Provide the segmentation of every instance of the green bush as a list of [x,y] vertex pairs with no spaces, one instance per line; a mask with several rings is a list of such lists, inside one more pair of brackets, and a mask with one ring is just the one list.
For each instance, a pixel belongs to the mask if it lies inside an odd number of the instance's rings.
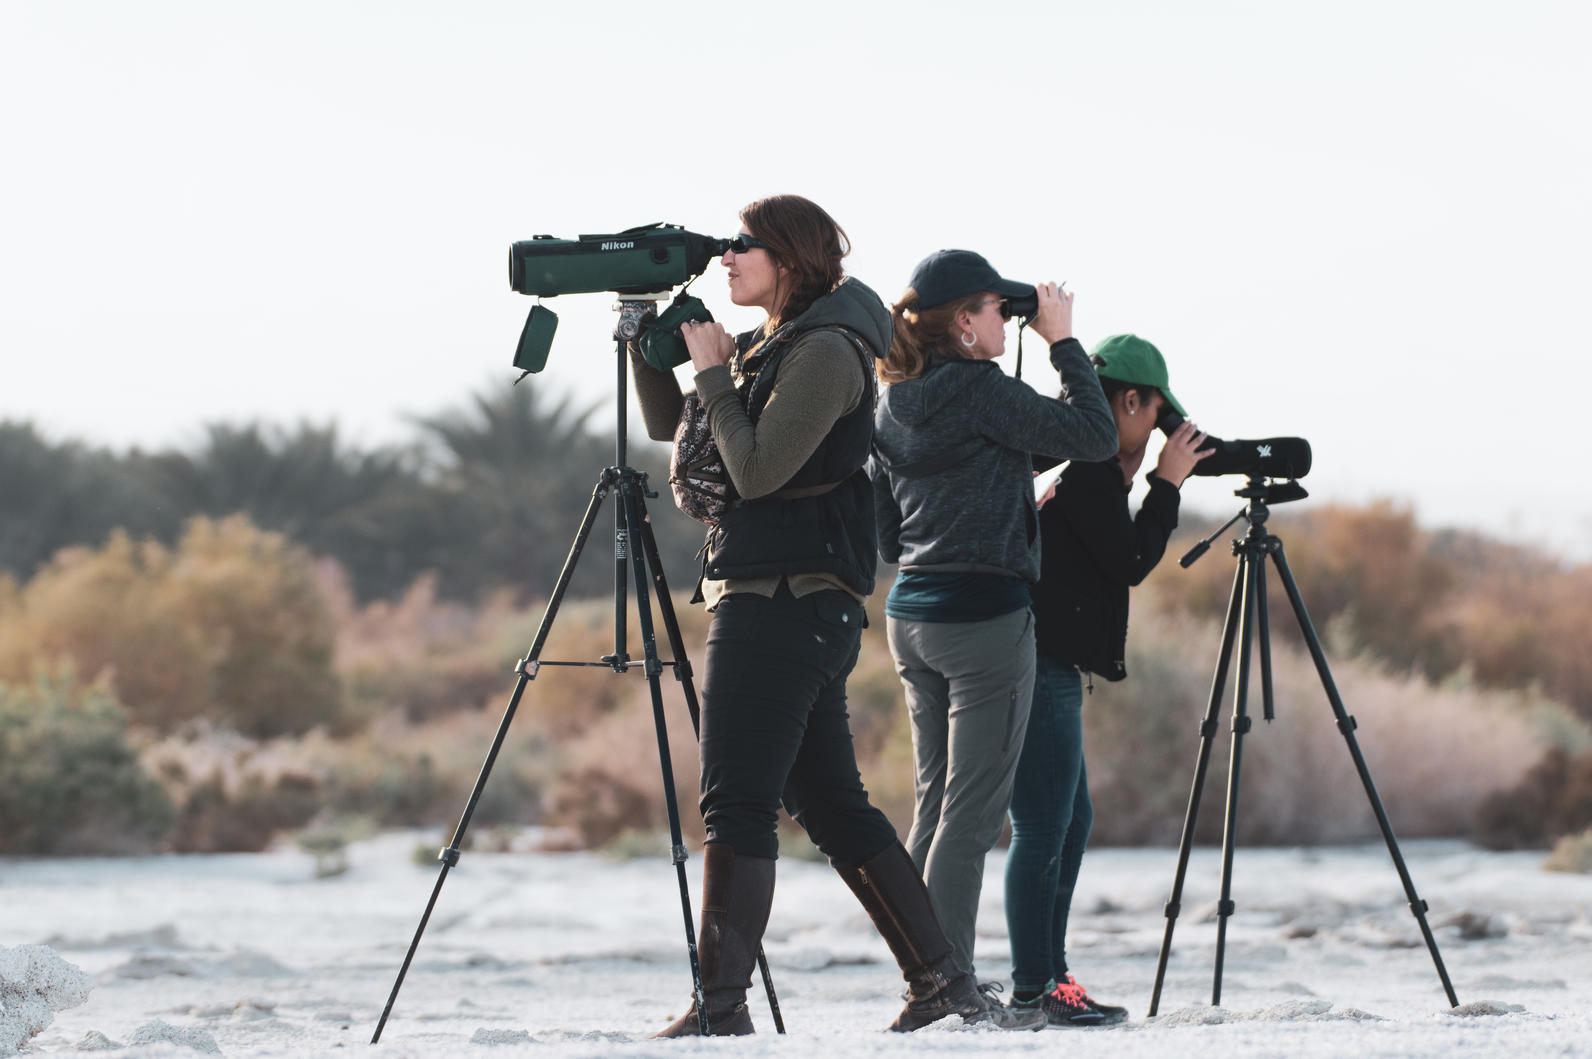
[[69,666],[52,675],[41,671],[31,687],[0,683],[0,821],[0,854],[140,853],[156,847],[172,829],[174,808],[159,784],[144,772],[127,738],[126,714],[106,685],[80,686]]

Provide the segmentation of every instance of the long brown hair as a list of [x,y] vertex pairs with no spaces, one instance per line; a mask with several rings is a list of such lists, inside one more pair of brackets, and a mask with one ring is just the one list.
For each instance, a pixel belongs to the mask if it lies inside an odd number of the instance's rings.
[[951,326],[957,314],[965,310],[976,312],[981,301],[987,296],[986,292],[976,292],[963,298],[924,310],[917,309],[919,297],[915,289],[908,287],[892,308],[893,338],[888,356],[876,362],[876,371],[881,381],[888,385],[921,376],[935,359],[942,359],[956,355],[950,344]]
[[751,235],[764,242],[774,263],[788,271],[777,282],[778,299],[776,314],[772,314],[767,326],[769,334],[782,323],[800,316],[819,298],[833,290],[844,277],[841,261],[850,251],[849,239],[841,228],[823,209],[804,197],[793,195],[775,195],[755,201],[740,211],[739,218]]

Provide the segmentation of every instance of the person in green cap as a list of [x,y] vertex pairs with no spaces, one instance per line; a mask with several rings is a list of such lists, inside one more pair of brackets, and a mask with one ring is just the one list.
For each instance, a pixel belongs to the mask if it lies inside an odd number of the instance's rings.
[[1207,435],[1186,421],[1169,436],[1146,480],[1149,490],[1136,515],[1129,516],[1128,495],[1163,406],[1187,415],[1170,390],[1164,358],[1152,344],[1132,334],[1112,336],[1098,343],[1091,358],[1115,420],[1120,445],[1115,456],[1101,463],[1071,462],[1040,507],[1041,577],[1033,595],[1037,659],[1033,699],[1009,811],[1013,834],[1006,865],[1005,904],[1012,955],[1012,1007],[1042,1007],[1053,1026],[1091,1026],[1123,1021],[1126,1009],[1095,1002],[1069,972],[1065,947],[1069,907],[1093,819],[1084,761],[1081,712],[1083,673],[1114,681],[1123,680],[1129,587],[1140,583],[1162,556],[1178,517],[1180,485],[1209,450],[1199,450]]

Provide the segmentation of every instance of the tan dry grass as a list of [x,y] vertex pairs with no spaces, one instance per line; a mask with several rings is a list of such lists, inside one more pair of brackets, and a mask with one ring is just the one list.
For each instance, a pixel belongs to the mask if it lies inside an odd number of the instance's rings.
[[[1519,696],[1429,684],[1415,677],[1390,673],[1364,658],[1331,658],[1328,665],[1347,712],[1358,723],[1354,735],[1397,834],[1468,835],[1483,797],[1518,780],[1542,752],[1543,735]],[[1135,618],[1125,683],[1098,683],[1086,710],[1090,779],[1096,805],[1095,838],[1104,843],[1176,842],[1187,805],[1221,632],[1217,623],[1150,611]],[[1263,721],[1259,659],[1253,663],[1248,709],[1254,727],[1243,742],[1239,788],[1239,839],[1246,842],[1311,844],[1365,839],[1379,834],[1367,795],[1314,666],[1306,652],[1273,642],[1276,721]],[[1234,662],[1217,715],[1220,729],[1214,743],[1200,811],[1202,839],[1218,837],[1223,811],[1237,669]]]

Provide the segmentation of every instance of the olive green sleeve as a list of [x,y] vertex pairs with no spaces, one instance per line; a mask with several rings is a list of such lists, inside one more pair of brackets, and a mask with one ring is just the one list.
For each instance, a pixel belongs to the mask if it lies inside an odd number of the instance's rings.
[[633,342],[629,348],[634,384],[648,438],[659,441],[672,441],[683,405],[683,398],[678,381],[673,373],[658,370],[647,364]]
[[855,409],[868,391],[868,381],[855,345],[842,334],[824,331],[801,336],[779,365],[770,395],[755,425],[747,415],[735,391],[728,367],[712,367],[696,375],[696,388],[707,410],[710,428],[734,487],[743,498],[755,499],[780,489],[805,464],[841,416]]

